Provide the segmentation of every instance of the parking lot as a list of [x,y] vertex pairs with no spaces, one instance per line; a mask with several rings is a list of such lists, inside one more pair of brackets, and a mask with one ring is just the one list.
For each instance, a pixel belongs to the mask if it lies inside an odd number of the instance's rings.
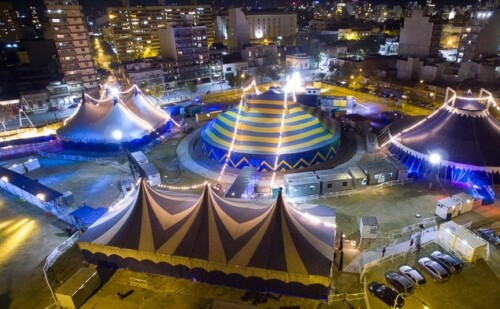
[[[404,308],[424,308],[423,303],[427,304],[429,308],[448,308],[461,309],[484,308],[497,308],[500,292],[500,280],[493,270],[491,264],[484,260],[480,260],[475,264],[466,263],[462,272],[457,274],[452,274],[451,279],[443,283],[436,283],[431,278],[420,266],[415,267],[423,274],[427,281],[425,285],[415,290],[414,294],[405,298],[405,304]],[[400,265],[406,263],[412,266],[417,265],[417,254],[414,252],[401,257],[383,262],[369,270],[366,274],[366,283],[368,284],[374,281],[387,284],[383,275],[388,271],[397,271]],[[367,293],[371,309],[385,308],[389,307],[376,297]],[[431,251],[438,250],[445,253],[445,250],[436,244],[430,244],[422,249],[420,257],[425,256],[430,256]]]

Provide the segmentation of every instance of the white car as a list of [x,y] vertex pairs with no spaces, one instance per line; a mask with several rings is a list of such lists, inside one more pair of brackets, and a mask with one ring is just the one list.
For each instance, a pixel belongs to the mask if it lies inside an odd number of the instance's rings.
[[414,284],[420,286],[425,284],[426,283],[426,279],[424,277],[419,271],[414,268],[410,266],[405,264],[406,265],[401,265],[399,268],[399,272],[404,276],[411,280]]

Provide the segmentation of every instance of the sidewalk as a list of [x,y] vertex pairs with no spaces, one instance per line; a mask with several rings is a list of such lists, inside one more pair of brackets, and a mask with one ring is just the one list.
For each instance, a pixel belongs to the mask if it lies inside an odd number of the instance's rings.
[[[374,251],[364,251],[353,260],[350,264],[346,266],[343,270],[345,272],[361,273],[365,265],[371,262],[377,261],[382,259],[382,249]],[[403,253],[409,251],[411,238],[416,238],[419,233],[415,233],[408,240],[398,243],[391,245],[385,247],[386,251],[384,257],[384,259],[390,258],[391,256]],[[435,240],[437,236],[437,229],[433,227],[422,231],[421,242],[422,245],[431,242]],[[412,248],[414,251],[415,245]]]

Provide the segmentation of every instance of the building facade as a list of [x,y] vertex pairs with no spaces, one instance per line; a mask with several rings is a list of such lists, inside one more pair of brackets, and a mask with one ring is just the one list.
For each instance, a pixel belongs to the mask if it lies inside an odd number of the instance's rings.
[[208,5],[184,5],[180,6],[156,6],[134,7],[113,7],[107,9],[107,13],[110,20],[110,26],[113,39],[113,44],[118,57],[122,61],[128,61],[140,58],[154,57],[160,54],[160,45],[159,41],[158,30],[167,28],[168,24],[173,22],[178,23],[189,22],[196,26],[205,26],[207,29],[207,41],[210,46],[214,41],[214,35],[212,17],[212,8]]
[[174,80],[180,83],[184,83],[188,81],[193,81],[197,83],[203,83],[210,82],[210,59],[208,45],[207,26],[183,25],[169,24],[168,29],[160,29],[158,32],[160,40],[160,48],[162,58],[167,58],[174,61],[173,66],[166,76],[168,81]]
[[145,59],[132,62],[124,63],[125,73],[131,84],[136,84],[141,88],[148,87],[154,85],[162,85],[164,82],[164,75],[161,63],[152,59]]
[[439,46],[441,38],[441,29],[440,25],[433,23],[427,15],[425,17],[422,10],[413,10],[411,17],[405,18],[403,27],[401,27],[398,54],[403,57],[419,57],[423,58],[436,57],[439,55]]
[[0,2],[0,42],[19,42],[21,38],[21,33],[18,20],[16,11],[13,8],[12,3],[8,2]]
[[99,90],[96,71],[91,50],[89,37],[82,8],[79,4],[77,0],[46,0],[47,10],[47,15],[53,34],[56,47],[65,81],[69,83],[81,83],[83,87],[88,92],[95,95]]

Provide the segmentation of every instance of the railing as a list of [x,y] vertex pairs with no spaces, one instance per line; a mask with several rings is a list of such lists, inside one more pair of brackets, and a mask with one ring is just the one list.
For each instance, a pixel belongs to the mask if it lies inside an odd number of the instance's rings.
[[48,158],[79,161],[94,162],[100,163],[107,164],[127,172],[131,170],[130,169],[110,160],[91,157],[82,156],[52,153],[44,152],[40,150],[36,152],[41,156]]
[[47,272],[50,267],[54,264],[57,259],[69,249],[75,245],[79,238],[79,233],[77,232],[64,241],[64,242],[54,249],[47,257],[44,264],[43,271],[45,279],[53,298],[54,303],[45,308],[60,308],[59,304],[52,288],[48,279]]

